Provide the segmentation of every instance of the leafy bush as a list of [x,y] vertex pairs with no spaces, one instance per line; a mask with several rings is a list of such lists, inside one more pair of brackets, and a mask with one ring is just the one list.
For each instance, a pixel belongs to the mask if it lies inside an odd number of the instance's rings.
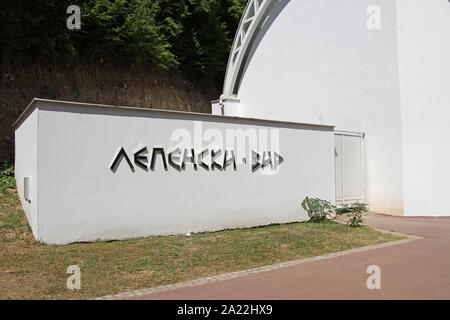
[[13,165],[6,163],[2,163],[4,164],[0,164],[0,192],[4,192],[8,189],[13,189],[15,188],[14,169]]
[[346,215],[350,218],[347,222],[347,226],[348,225],[355,228],[360,227],[363,221],[362,217],[362,213],[368,211],[368,205],[369,204],[356,202],[357,203],[347,204],[343,205],[343,209],[349,214]]
[[335,214],[335,206],[328,201],[317,198],[312,198],[306,197],[301,204],[303,208],[307,213],[309,217],[311,222],[320,222],[324,221],[328,217],[333,217]]

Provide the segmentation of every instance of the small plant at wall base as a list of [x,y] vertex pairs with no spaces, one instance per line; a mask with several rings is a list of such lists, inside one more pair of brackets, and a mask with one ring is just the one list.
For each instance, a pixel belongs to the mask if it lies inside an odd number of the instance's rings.
[[347,225],[348,225],[355,228],[360,227],[363,222],[362,215],[363,212],[367,212],[368,210],[368,205],[369,204],[356,202],[356,203],[349,204],[343,205],[343,207],[348,214],[347,213],[347,217],[351,218],[347,221]]
[[313,198],[305,197],[301,204],[303,208],[307,213],[309,217],[311,222],[322,222],[328,217],[330,218],[335,216],[335,206],[329,202],[325,200],[317,198]]

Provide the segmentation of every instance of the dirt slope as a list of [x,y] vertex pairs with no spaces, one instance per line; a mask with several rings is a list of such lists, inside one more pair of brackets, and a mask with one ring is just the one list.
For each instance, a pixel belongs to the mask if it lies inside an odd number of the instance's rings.
[[63,100],[116,105],[210,113],[210,101],[216,98],[219,94],[213,89],[200,89],[180,74],[172,72],[145,67],[132,69],[110,64],[100,64],[92,65],[85,63],[80,63],[75,66],[69,65],[39,64],[13,66],[6,60],[0,68],[0,162],[5,160],[14,161],[14,132],[12,125],[25,108],[34,97]]

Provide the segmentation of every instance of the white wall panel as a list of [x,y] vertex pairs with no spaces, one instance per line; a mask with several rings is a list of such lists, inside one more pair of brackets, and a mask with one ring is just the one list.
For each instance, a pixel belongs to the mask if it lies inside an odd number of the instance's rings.
[[448,123],[450,116],[450,4],[448,0],[431,0],[427,1],[413,0],[397,0],[398,9],[399,69],[402,115],[404,166],[403,170],[404,182],[405,214],[409,216],[450,216],[449,202],[450,188],[450,168],[449,164],[450,154],[450,127]]
[[[37,159],[38,155],[38,110],[35,110],[27,116],[27,121],[20,126],[15,131],[15,176],[18,195],[25,213],[32,229],[34,236],[37,237],[38,233],[38,179],[38,171],[37,169],[38,163]],[[29,199],[25,199],[25,188],[24,184],[25,178],[29,178],[29,191],[28,195]]]
[[[222,117],[185,113],[105,107],[62,102],[38,101],[39,127],[38,171],[40,179],[38,192],[39,208],[39,239],[48,243],[62,244],[77,241],[117,239],[155,235],[165,235],[217,230],[306,220],[307,216],[299,204],[306,195],[334,201],[333,127],[329,127]],[[237,170],[207,171],[200,167],[196,172],[191,164],[187,164],[186,169],[180,172],[169,166],[167,171],[163,170],[162,162],[158,161],[154,171],[136,167],[133,173],[124,158],[114,172],[110,166],[118,150],[123,146],[133,163],[133,153],[143,147],[163,147],[167,152],[173,150],[177,144],[172,135],[177,132],[187,132],[196,140],[200,135],[200,145],[213,146],[208,137],[212,133],[226,134],[229,129],[258,132],[259,141],[269,141],[268,146],[257,150],[275,147],[278,141],[263,139],[265,131],[271,138],[271,130],[276,130],[279,141],[278,151],[285,159],[276,173],[260,171],[252,172],[250,163],[237,164]],[[198,141],[190,141],[188,145],[194,147]],[[18,173],[23,172],[18,162]],[[26,118],[22,125],[28,124]]]
[[[257,38],[246,63],[238,93],[241,107],[240,116],[335,125],[338,131],[366,132],[363,154],[366,164],[364,168],[366,200],[374,211],[392,214],[403,214],[403,179],[402,135],[397,50],[396,2],[389,0],[345,0],[341,1],[327,0],[281,0],[275,8]],[[381,11],[381,26],[375,30],[367,28],[367,21],[371,15],[366,11],[375,4]]]

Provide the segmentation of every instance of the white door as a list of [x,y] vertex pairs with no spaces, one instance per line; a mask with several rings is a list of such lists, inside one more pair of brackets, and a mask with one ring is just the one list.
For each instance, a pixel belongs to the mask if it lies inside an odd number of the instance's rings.
[[362,134],[344,133],[335,133],[335,170],[336,192],[336,205],[358,201],[363,202],[363,170],[362,147]]

